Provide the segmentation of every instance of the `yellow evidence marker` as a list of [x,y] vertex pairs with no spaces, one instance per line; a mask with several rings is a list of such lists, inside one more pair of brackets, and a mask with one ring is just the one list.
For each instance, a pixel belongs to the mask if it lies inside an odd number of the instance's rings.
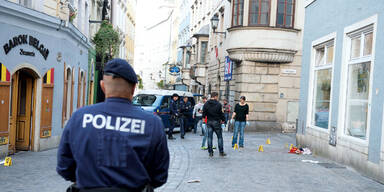
[[291,144],[289,148],[290,151],[293,147],[293,144]]
[[6,157],[5,160],[4,166],[7,166],[8,167],[12,165],[12,161],[11,157]]
[[236,143],[233,148],[234,150],[238,149],[238,145]]
[[263,145],[260,145],[259,148],[258,152],[259,151],[260,152],[264,152]]
[[271,142],[269,138],[266,140],[266,144],[271,144]]

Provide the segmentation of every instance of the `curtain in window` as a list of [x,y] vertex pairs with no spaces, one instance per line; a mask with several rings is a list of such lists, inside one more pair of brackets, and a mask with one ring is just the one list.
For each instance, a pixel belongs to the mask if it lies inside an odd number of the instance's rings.
[[239,26],[243,25],[243,14],[244,0],[233,0],[233,4],[232,21],[232,26]]
[[276,25],[279,27],[292,28],[293,26],[294,14],[295,0],[278,0],[277,13],[277,18]]
[[249,25],[262,25],[266,26],[269,25],[270,13],[270,0],[250,0],[249,15]]

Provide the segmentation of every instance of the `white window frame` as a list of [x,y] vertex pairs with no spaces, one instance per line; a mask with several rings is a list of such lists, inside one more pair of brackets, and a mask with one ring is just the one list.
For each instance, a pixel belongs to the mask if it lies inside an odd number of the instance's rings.
[[[332,105],[333,101],[332,101],[334,89],[333,89],[334,67],[335,60],[336,54],[336,32],[334,32],[313,41],[311,45],[311,61],[310,70],[308,92],[308,99],[307,104],[308,108],[307,115],[307,127],[309,127],[329,134],[332,120]],[[312,114],[314,106],[313,105],[315,82],[314,75],[316,70],[325,69],[329,69],[327,68],[332,68],[332,73],[331,82],[330,105],[329,119],[328,128],[326,129],[312,125]],[[333,44],[333,58],[332,65],[330,66],[323,66],[315,67],[316,61],[316,48],[317,48],[322,45],[326,45],[330,43],[332,40]],[[326,60],[326,54],[325,52],[324,56],[325,62]]]
[[[377,19],[378,17],[377,14],[368,18],[353,24],[344,28],[343,43],[342,65],[341,70],[340,93],[339,112],[338,131],[338,135],[342,138],[354,142],[358,144],[362,144],[363,146],[368,147],[370,131],[371,117],[372,87],[373,89],[373,78],[375,55],[375,51],[377,24]],[[363,63],[368,61],[372,62],[371,63],[370,70],[370,81],[369,79],[370,89],[368,95],[368,106],[367,123],[366,138],[362,139],[348,135],[345,133],[347,120],[346,114],[347,104],[348,74],[349,65],[359,63]],[[373,34],[372,45],[372,51],[370,56],[363,56],[357,59],[351,59],[351,39],[350,34],[370,26],[371,24],[373,28],[372,30]],[[361,49],[365,48],[362,45],[360,48]]]

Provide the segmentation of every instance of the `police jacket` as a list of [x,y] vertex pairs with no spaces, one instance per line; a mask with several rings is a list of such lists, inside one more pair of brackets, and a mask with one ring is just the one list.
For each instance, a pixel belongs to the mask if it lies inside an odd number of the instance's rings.
[[218,101],[211,99],[204,104],[203,109],[203,117],[207,117],[208,121],[210,120],[221,121],[225,121],[225,117],[223,112],[222,110],[222,106]]
[[168,175],[169,161],[169,154],[166,137],[164,131],[164,127],[160,118],[150,113],[144,111],[140,108],[132,105],[129,100],[121,98],[107,98],[105,102],[81,108],[74,113],[64,129],[58,151],[58,161],[56,170],[65,179],[76,183],[79,188],[96,188],[115,187],[131,189],[135,190],[144,188],[148,183],[154,187],[158,187],[166,183]]
[[180,112],[184,117],[188,116],[192,108],[192,106],[191,102],[187,101],[188,102],[181,101],[180,104]]
[[173,98],[170,102],[169,108],[170,112],[171,115],[174,116],[178,116],[179,114],[178,107],[179,109],[177,101],[174,101]]

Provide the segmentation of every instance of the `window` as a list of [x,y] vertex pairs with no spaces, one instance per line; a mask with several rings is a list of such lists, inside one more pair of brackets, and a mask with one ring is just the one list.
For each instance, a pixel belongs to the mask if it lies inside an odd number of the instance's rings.
[[162,98],[164,99],[162,100],[160,108],[163,109],[169,108],[169,105],[172,98],[170,96],[166,96]]
[[263,26],[267,26],[269,25],[270,13],[270,4],[271,6],[270,0],[250,0],[249,15],[249,25],[252,26],[259,25]]
[[233,0],[233,4],[232,17],[232,26],[242,26],[243,24],[243,16],[244,0]]
[[315,53],[315,58],[313,70],[313,93],[312,104],[311,121],[311,125],[319,128],[328,129],[329,125],[330,115],[330,108],[332,77],[332,70],[334,58],[334,44],[333,40],[331,40],[314,47]]
[[373,38],[373,25],[369,26],[354,32],[347,34],[348,41],[350,42],[348,47],[349,51],[347,67],[347,80],[346,111],[345,134],[351,136],[362,139],[366,139],[368,124],[368,113],[370,109],[369,104],[369,97],[371,85],[370,84],[371,68],[372,68],[371,64],[373,57],[371,56],[372,52]]
[[186,63],[185,67],[188,68],[190,68],[191,52],[189,51],[188,51],[186,53]]
[[294,17],[295,1],[296,0],[278,0],[277,13],[277,15],[276,26],[280,27],[289,28],[293,28]]
[[19,4],[26,7],[31,8],[31,6],[32,2],[29,0],[19,0]]
[[203,64],[206,62],[207,48],[208,42],[201,42],[201,50],[200,59],[200,63]]
[[152,106],[155,102],[157,98],[155,95],[140,94],[140,95],[135,96],[133,99],[133,105],[142,106]]

